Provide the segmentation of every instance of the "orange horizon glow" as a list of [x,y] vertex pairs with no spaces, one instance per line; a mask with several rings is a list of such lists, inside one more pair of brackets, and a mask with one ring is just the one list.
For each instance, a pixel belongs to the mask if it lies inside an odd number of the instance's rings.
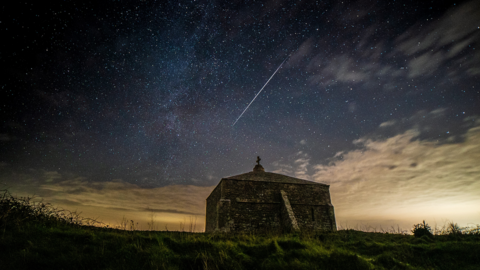
[[[329,165],[310,164],[311,160],[308,153],[298,152],[294,165],[273,162],[271,171],[309,180],[329,184],[338,228],[390,228],[394,227],[409,231],[413,225],[425,221],[433,227],[440,227],[452,221],[462,227],[473,227],[480,224],[480,175],[480,120],[474,127],[470,128],[461,141],[443,144],[438,144],[417,139],[418,131],[410,130],[383,140],[361,138],[353,142],[362,146],[361,150],[337,153]],[[138,228],[144,230],[151,229],[153,225],[148,225],[154,218],[154,229],[163,230],[189,230],[192,220],[195,220],[195,231],[204,231],[205,221],[205,200],[215,186],[174,185],[154,188],[145,188],[119,180],[108,182],[89,182],[87,178],[78,177],[60,182],[61,174],[55,171],[43,171],[44,180],[32,179],[28,173],[16,174],[14,182],[5,175],[2,181],[14,196],[29,196],[36,195],[36,200],[42,200],[60,208],[81,212],[83,217],[94,218],[112,227],[120,226],[122,219],[133,220]],[[380,127],[391,126],[393,123],[383,123]]]

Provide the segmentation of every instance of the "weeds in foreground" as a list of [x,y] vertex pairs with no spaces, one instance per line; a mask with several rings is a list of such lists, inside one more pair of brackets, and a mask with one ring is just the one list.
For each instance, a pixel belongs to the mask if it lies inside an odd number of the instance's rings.
[[16,198],[11,195],[8,190],[0,190],[1,195],[0,202],[0,226],[5,232],[6,226],[16,226],[18,227],[26,223],[34,222],[49,225],[63,225],[86,226],[101,226],[103,223],[91,218],[84,218],[80,216],[81,213],[74,212],[67,210],[58,208],[53,206],[49,203],[39,202],[35,202],[33,197],[22,197]]
[[442,227],[434,226],[436,227],[432,229],[434,235],[449,235],[453,236],[466,235],[480,235],[480,225],[478,225],[470,227],[461,227],[456,223],[452,221],[448,221]]
[[[6,191],[0,201],[0,225],[3,229],[3,234],[0,238],[0,261],[4,269],[187,269],[480,269],[480,258],[477,253],[480,248],[480,226],[473,228],[462,228],[452,222],[441,228],[432,228],[424,222],[413,226],[433,230],[433,237],[415,237],[397,227],[374,229],[378,232],[366,232],[350,229],[333,232],[304,232],[293,234],[283,234],[276,232],[230,234],[226,233],[197,233],[158,231],[151,231],[154,227],[153,216],[149,231],[138,231],[138,226],[135,222],[124,217],[118,229],[91,227],[88,219],[84,219],[67,211],[57,209],[46,203],[33,203],[30,198],[13,198]],[[188,226],[184,220],[184,230],[195,231],[196,219],[192,217]]]
[[337,229],[340,230],[353,230],[367,232],[379,233],[398,234],[409,234],[409,231],[402,228],[397,224],[396,226],[385,227],[385,228],[381,226],[361,225],[350,226],[346,225],[342,225],[340,224]]

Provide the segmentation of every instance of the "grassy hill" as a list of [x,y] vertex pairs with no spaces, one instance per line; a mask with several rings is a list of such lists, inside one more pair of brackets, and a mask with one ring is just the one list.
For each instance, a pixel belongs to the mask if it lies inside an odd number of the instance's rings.
[[0,269],[480,269],[480,235],[477,230],[449,232],[442,235],[416,237],[412,235],[364,232],[351,230],[344,230],[332,233],[302,234],[217,234],[153,231],[133,231],[90,226],[92,221],[81,218],[74,213],[58,210],[47,204],[33,204],[26,198],[15,199],[5,193],[0,205]]

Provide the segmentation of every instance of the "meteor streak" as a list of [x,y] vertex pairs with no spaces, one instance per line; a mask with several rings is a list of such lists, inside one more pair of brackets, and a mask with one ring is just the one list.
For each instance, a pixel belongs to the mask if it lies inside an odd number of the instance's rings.
[[268,80],[260,90],[254,98],[248,105],[242,113],[236,120],[236,121],[233,123],[232,128],[236,123],[242,116],[249,107],[257,97],[262,91],[269,82],[281,67],[283,64],[288,58],[288,56],[280,65]]

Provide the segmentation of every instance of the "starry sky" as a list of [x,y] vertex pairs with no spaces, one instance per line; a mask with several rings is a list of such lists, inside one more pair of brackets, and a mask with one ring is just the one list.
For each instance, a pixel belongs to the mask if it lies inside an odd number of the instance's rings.
[[[19,196],[32,195],[69,210],[75,210],[113,225],[126,216],[143,224],[154,219],[159,228],[179,229],[179,223],[196,218],[199,230],[203,230],[206,198],[221,178],[251,171],[259,155],[266,170],[330,185],[338,223],[342,227],[372,228],[402,225],[405,230],[424,220],[441,226],[448,220],[467,226],[480,223],[480,53],[480,3],[476,1],[292,1],[284,0],[244,1],[66,1],[24,1],[2,7],[0,26],[3,41],[0,57],[3,69],[0,102],[0,186]],[[263,90],[242,116],[237,119],[264,86]],[[280,65],[278,72],[265,84]]]

